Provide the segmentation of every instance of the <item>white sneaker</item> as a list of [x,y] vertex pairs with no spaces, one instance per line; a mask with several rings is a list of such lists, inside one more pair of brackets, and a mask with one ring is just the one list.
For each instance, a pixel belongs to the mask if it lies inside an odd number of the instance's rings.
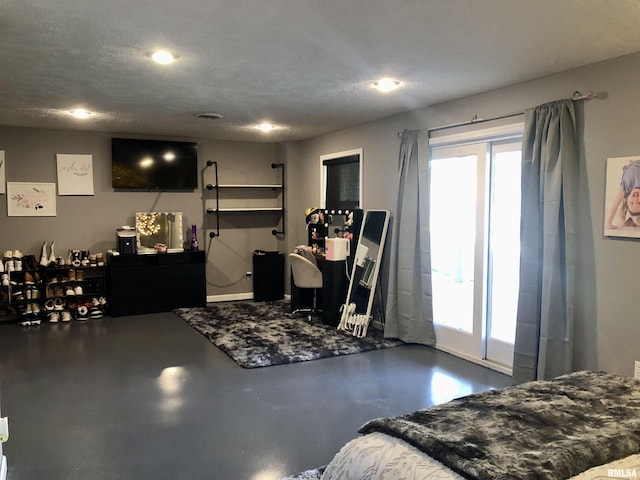
[[9,279],[9,275],[5,273],[6,274],[2,274],[1,280],[2,286],[9,286],[10,282]]
[[83,294],[83,290],[81,286],[79,285],[77,285],[74,289],[75,296],[76,295],[81,295]]
[[14,260],[13,262],[15,271],[22,271],[22,261],[20,260]]
[[71,314],[68,310],[64,310],[63,312],[62,310],[61,318],[62,322],[67,322],[71,321]]
[[49,312],[48,318],[50,323],[56,323],[59,321],[60,317],[59,313],[57,312],[51,312],[50,314]]

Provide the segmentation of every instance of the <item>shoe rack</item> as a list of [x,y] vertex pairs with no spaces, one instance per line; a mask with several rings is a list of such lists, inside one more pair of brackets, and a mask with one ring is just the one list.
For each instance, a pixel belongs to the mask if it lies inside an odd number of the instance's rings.
[[73,320],[80,321],[86,321],[92,319],[102,318],[107,309],[105,266],[94,266],[66,267],[48,267],[41,270],[43,278],[44,292],[41,309],[49,322],[53,323]]
[[[33,255],[19,256],[5,261],[0,288],[0,320],[16,320],[23,326],[39,325],[43,321],[52,323],[95,319],[103,317],[108,307],[106,292],[106,276],[103,254],[90,255],[88,251],[83,257],[79,252],[73,265],[54,258],[51,262],[44,256],[39,264]],[[70,260],[75,253],[80,251],[72,250],[70,254]]]

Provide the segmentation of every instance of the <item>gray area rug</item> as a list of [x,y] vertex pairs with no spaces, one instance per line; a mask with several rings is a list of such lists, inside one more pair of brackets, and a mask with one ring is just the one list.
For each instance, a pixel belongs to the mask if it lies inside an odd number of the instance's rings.
[[286,300],[272,302],[243,301],[239,302],[222,302],[194,308],[181,308],[173,311],[181,318],[229,356],[239,365],[245,368],[252,368],[306,361],[329,357],[358,353],[378,349],[395,347],[403,343],[398,340],[384,339],[381,332],[370,328],[366,338],[356,338],[323,323],[318,318],[310,323],[303,317],[292,317],[290,313],[290,303]]

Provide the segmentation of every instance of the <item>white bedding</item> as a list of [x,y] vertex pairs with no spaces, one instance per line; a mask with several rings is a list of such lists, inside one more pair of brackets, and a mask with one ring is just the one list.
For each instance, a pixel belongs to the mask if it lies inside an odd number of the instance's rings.
[[[349,442],[337,453],[324,472],[321,480],[425,480],[429,479],[440,480],[465,480],[461,476],[412,446],[400,439],[380,433],[374,432],[360,437]],[[572,478],[571,480],[599,480],[615,478],[631,479],[640,478],[640,453],[608,464],[592,468]]]

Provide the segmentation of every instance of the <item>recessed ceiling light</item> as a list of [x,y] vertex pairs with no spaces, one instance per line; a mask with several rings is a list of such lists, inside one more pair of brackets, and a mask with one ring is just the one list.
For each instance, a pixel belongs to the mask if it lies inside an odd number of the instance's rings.
[[264,132],[268,132],[273,130],[277,127],[275,125],[267,123],[263,123],[256,125],[257,126],[255,127]]
[[383,78],[373,83],[373,87],[379,91],[385,93],[395,90],[401,86],[401,82],[392,78]]
[[85,109],[81,108],[76,108],[78,109],[71,110],[69,113],[76,118],[80,119],[84,119],[88,118],[93,115],[92,112],[90,112]]
[[160,64],[164,65],[172,63],[176,57],[170,52],[166,50],[159,50],[152,53],[151,56],[152,60]]

